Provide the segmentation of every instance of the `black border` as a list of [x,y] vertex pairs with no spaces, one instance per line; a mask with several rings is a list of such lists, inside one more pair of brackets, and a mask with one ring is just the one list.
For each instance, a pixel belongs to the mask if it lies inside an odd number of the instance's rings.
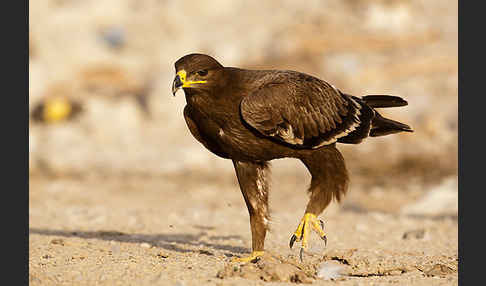
[[3,223],[2,233],[3,253],[7,267],[2,273],[2,279],[6,284],[29,285],[29,229],[29,165],[28,161],[29,147],[29,132],[28,128],[29,106],[28,98],[29,94],[29,74],[28,70],[29,50],[29,1],[4,1],[0,10],[3,12],[0,22],[2,33],[2,51],[3,59],[2,88],[1,117],[3,129],[1,138],[3,154],[2,158],[3,168],[1,177],[2,181],[2,211],[1,215]]
[[[2,179],[5,180],[2,188],[4,208],[3,217],[4,221],[3,236],[6,240],[3,248],[7,250],[8,265],[4,272],[7,276],[2,278],[7,284],[29,285],[29,155],[29,32],[29,0],[5,2],[3,9],[4,13],[3,22],[3,34],[2,48],[4,48],[3,54],[9,65],[4,68],[3,83],[7,87],[3,92],[3,99],[7,99],[4,104],[3,122],[7,127],[8,132],[3,132],[2,140],[7,146],[3,149],[6,154]],[[14,169],[16,174],[9,175]]]
[[[483,181],[485,176],[484,167],[480,165],[485,158],[483,149],[484,143],[483,135],[485,127],[482,115],[486,113],[484,99],[484,74],[482,70],[485,47],[483,43],[484,31],[484,12],[479,2],[467,1],[458,1],[458,49],[459,53],[458,88],[458,117],[459,127],[458,131],[459,181],[459,193],[458,248],[459,256],[458,269],[459,285],[473,285],[481,279],[480,275],[484,273],[480,256],[484,251],[484,237],[482,233],[484,226],[484,215],[485,201],[481,198],[486,192]],[[479,3],[476,7],[471,4]]]

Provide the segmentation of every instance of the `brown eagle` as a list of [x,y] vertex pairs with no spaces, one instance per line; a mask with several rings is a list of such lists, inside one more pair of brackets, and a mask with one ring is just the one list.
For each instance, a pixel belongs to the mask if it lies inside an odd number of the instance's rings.
[[303,217],[290,240],[290,248],[297,241],[302,241],[300,258],[308,243],[309,231],[314,229],[323,240],[327,241],[322,222],[317,218],[334,198],[339,202],[348,189],[348,175],[343,157],[336,147],[336,143],[356,144],[368,137],[381,136],[405,131],[412,132],[411,126],[382,117],[374,108],[404,106],[408,103],[400,97],[383,95],[371,95],[358,97],[346,94],[325,81],[304,73],[286,70],[248,70],[232,67],[225,67],[212,57],[202,54],[188,54],[175,62],[176,76],[171,87],[174,97],[178,89],[183,88],[187,104],[184,109],[184,117],[191,134],[209,150],[220,157],[232,160],[243,196],[249,212],[252,237],[252,254],[248,257],[235,259],[241,262],[253,261],[264,254],[264,242],[269,221],[268,200],[269,160],[287,157],[300,159],[309,171],[312,177],[309,189],[310,198]]

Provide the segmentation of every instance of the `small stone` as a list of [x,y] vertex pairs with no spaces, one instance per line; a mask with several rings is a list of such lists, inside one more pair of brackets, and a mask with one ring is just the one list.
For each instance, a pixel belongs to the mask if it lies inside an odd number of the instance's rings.
[[388,272],[390,273],[387,273],[391,276],[395,276],[400,275],[404,272],[401,270],[395,269],[397,270],[392,270]]
[[140,246],[143,248],[149,248],[152,246],[148,243],[144,242],[145,243],[141,243]]
[[204,250],[199,250],[199,253],[202,254],[210,256],[214,256],[214,254],[212,252]]
[[292,282],[299,276],[296,272],[301,272],[294,266],[295,265],[278,263],[279,264],[274,264],[267,268],[267,272],[271,275],[273,281]]
[[65,244],[63,239],[57,238],[58,239],[54,239],[49,242],[52,244],[58,244],[64,246]]
[[414,230],[408,231],[403,234],[402,239],[423,239],[425,236],[425,229],[417,229],[419,230]]
[[436,264],[432,266],[424,271],[424,274],[428,276],[438,276],[443,277],[447,275],[455,272],[453,269],[445,265],[441,264]]
[[336,263],[332,261],[327,261],[320,264],[317,273],[317,277],[322,279],[325,280],[333,280],[337,279],[343,275],[344,273],[344,267],[340,263]]
[[168,255],[161,252],[160,251],[157,255],[158,258],[168,258]]
[[111,251],[113,255],[117,255],[120,254],[121,250],[119,245],[114,245],[111,247]]
[[121,27],[111,27],[107,29],[102,33],[101,38],[109,47],[116,49],[122,48],[125,44],[126,40],[125,30]]

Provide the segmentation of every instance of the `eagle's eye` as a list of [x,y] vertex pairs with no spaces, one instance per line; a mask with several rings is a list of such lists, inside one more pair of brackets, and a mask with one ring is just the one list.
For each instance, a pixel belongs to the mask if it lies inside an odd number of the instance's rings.
[[201,70],[196,73],[200,76],[206,76],[208,74],[208,70]]

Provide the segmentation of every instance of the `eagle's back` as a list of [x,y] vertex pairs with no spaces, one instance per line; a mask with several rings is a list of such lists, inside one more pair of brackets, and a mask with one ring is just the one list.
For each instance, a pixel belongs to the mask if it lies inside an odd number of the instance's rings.
[[294,71],[247,71],[246,76],[252,84],[249,94],[242,99],[240,106],[241,115],[244,121],[261,134],[297,148],[313,149],[332,144],[339,140],[344,141],[343,143],[358,143],[369,134],[370,124],[373,114],[373,110],[357,98],[346,95],[341,92],[328,83],[310,75]]

